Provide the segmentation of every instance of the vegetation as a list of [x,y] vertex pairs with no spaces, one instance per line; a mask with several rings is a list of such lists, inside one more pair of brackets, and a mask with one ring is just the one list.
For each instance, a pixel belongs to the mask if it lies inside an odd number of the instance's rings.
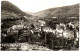
[[[63,38],[64,41],[65,39],[64,44],[60,44],[62,43],[62,37],[59,37],[55,36],[55,34],[51,32],[39,32],[41,31],[37,32],[39,30],[34,30],[34,34],[31,34],[31,29],[30,28],[32,23],[37,29],[38,26],[39,28],[41,24],[37,21],[40,20],[42,20],[46,22],[46,25],[45,26],[55,29],[56,23],[65,23],[72,22],[76,25],[77,22],[79,22],[79,4],[68,6],[61,7],[48,9],[43,11],[41,11],[37,13],[33,14],[29,14],[22,11],[17,7],[11,3],[7,1],[2,1],[1,4],[2,4],[1,7],[1,21],[2,25],[1,26],[2,34],[1,35],[6,33],[8,28],[9,28],[14,25],[20,25],[21,23],[22,18],[24,21],[24,25],[28,26],[27,27],[26,30],[19,30],[19,31],[15,36],[14,32],[10,32],[9,34],[13,34],[12,35],[5,37],[2,36],[1,40],[2,38],[2,43],[6,43],[4,42],[10,43],[14,43],[15,42],[15,38],[17,39],[16,40],[22,43],[23,42],[36,43],[37,42],[41,43],[41,45],[45,46],[46,43],[46,46],[52,49],[55,48],[56,50],[55,46],[63,46],[61,45],[66,46],[65,41],[69,41],[69,39]],[[73,45],[72,39],[70,43],[71,44],[66,44],[69,45]],[[16,38],[17,34],[18,34],[20,35]],[[58,18],[53,18],[56,17]],[[73,17],[75,18],[70,18]],[[45,37],[46,35],[46,39]]]

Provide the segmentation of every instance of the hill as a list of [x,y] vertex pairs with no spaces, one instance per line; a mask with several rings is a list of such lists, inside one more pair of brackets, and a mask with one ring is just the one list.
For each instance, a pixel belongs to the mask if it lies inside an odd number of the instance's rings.
[[1,4],[1,10],[3,10],[16,13],[16,14],[21,15],[32,16],[30,15],[29,14],[24,12],[21,10],[16,6],[8,1],[2,1]]
[[5,30],[5,28],[8,28],[12,26],[13,25],[21,24],[20,23],[21,19],[27,20],[26,21],[27,23],[29,20],[24,18],[24,16],[28,17],[33,16],[29,14],[24,12],[18,8],[18,7],[11,3],[7,1],[1,1],[1,21],[2,25],[1,28]]
[[79,17],[79,4],[75,4],[75,5],[66,6],[54,8],[52,8],[45,10],[35,13],[35,15],[41,18],[46,17],[44,18],[56,17],[60,18],[65,17]]
[[2,17],[1,15],[1,20],[3,20],[7,18],[7,17],[11,19],[14,18],[23,18],[23,16],[30,17],[28,16],[32,16],[30,14],[26,13],[21,10],[16,6],[8,1],[1,1],[1,13]]

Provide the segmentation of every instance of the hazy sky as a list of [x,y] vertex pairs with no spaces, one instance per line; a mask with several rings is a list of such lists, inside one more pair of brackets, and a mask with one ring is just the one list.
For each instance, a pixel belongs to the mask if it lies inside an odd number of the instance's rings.
[[12,3],[18,7],[23,11],[33,12],[33,13],[43,10],[50,8],[59,7],[64,6],[71,5],[79,3],[79,0],[7,0]]

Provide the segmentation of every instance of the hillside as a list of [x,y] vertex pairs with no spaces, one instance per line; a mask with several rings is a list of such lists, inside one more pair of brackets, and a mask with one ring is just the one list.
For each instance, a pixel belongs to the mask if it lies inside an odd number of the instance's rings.
[[46,18],[55,17],[61,18],[64,17],[79,17],[79,4],[74,4],[76,5],[66,6],[54,8],[52,8],[45,10],[35,13],[35,15],[41,18],[46,17]]
[[2,25],[1,28],[5,30],[7,29],[5,28],[8,28],[14,25],[20,24],[21,19],[27,20],[26,21],[27,23],[29,20],[24,18],[23,16],[24,16],[28,17],[33,16],[29,14],[24,12],[18,8],[18,7],[11,3],[7,1],[1,1],[1,21]]
[[29,14],[24,12],[21,10],[16,6],[8,1],[2,1],[1,4],[1,10],[3,10],[16,13],[16,14],[21,15],[32,16],[30,15]]

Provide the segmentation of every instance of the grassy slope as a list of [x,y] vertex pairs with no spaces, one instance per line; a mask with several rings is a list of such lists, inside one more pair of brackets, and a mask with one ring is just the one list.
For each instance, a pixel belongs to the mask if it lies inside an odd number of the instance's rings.
[[47,18],[52,17],[61,17],[59,18],[64,17],[79,17],[79,4],[74,4],[76,5],[67,6],[55,8],[53,8],[45,10],[35,13],[35,15],[36,15],[43,18],[44,17],[49,17]]

